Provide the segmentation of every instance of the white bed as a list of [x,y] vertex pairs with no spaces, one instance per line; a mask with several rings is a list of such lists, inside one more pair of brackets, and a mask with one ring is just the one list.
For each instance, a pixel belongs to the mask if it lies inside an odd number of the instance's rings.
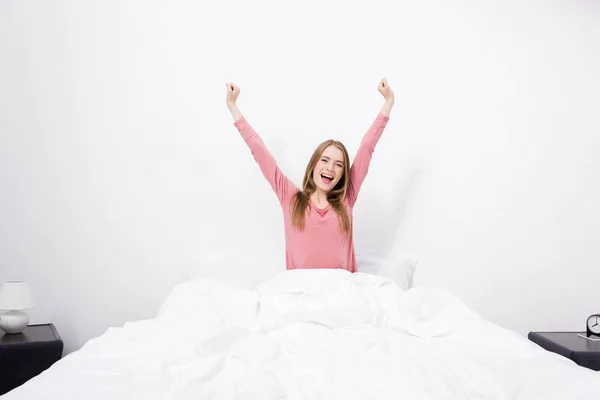
[[197,279],[177,285],[165,300],[155,318],[127,323],[123,327],[111,329],[65,357],[48,370],[1,398],[9,400],[64,399],[128,399],[233,399],[288,400],[483,399],[592,399],[600,394],[600,374],[575,365],[572,361],[544,350],[520,335],[485,320],[445,289],[417,286],[406,291],[387,278],[361,273],[352,274],[342,270],[296,270],[283,272],[250,290],[235,288],[215,279]]

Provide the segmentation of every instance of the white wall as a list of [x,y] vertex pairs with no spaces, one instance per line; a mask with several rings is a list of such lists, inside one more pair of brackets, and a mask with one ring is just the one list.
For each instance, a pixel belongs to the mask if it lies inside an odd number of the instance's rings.
[[[127,321],[152,317],[169,290],[195,268],[214,275],[256,282],[283,268],[283,227],[278,204],[232,124],[224,104],[224,82],[233,80],[242,88],[240,106],[290,177],[298,183],[314,146],[329,136],[342,139],[353,153],[383,102],[375,86],[386,75],[397,94],[392,118],[379,145],[355,211],[356,249],[385,253],[394,248],[419,260],[416,284],[446,286],[488,319],[524,334],[531,330],[580,329],[587,314],[600,311],[600,245],[600,120],[597,112],[600,89],[600,9],[595,1],[516,2],[442,1],[281,2],[35,1],[4,0],[0,10],[0,279],[26,279],[32,283],[39,305],[31,311],[32,323],[54,322],[65,340],[67,353],[79,348],[85,341]],[[249,269],[226,265],[210,272],[206,259],[233,258],[246,254],[258,265]]]

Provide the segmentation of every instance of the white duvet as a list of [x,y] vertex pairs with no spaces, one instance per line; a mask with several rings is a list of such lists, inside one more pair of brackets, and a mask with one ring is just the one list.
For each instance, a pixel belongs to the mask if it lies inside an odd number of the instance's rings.
[[42,374],[2,397],[7,400],[69,399],[193,399],[288,400],[483,399],[593,399],[600,393],[600,373],[579,367],[569,360],[544,350],[520,335],[495,325],[482,318],[449,292],[441,289],[421,287],[403,291],[391,281],[372,275],[335,270],[295,270],[284,272],[250,290],[236,289],[213,279],[200,279],[177,285],[164,302],[156,318],[128,323],[86,343],[80,350],[68,355]]

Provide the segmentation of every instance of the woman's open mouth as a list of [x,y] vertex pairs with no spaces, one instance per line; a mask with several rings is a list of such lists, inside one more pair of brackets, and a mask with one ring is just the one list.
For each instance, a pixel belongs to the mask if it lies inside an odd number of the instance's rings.
[[321,174],[321,178],[323,183],[327,184],[327,185],[331,183],[333,179],[333,176],[328,174]]

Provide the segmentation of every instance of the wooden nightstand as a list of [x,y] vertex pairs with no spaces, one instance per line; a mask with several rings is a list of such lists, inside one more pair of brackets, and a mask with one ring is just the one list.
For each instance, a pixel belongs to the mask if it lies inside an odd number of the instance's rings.
[[39,325],[30,325],[18,334],[7,334],[0,329],[0,395],[4,394],[37,375],[48,368],[62,357],[63,347],[63,342],[53,324],[41,324]]
[[576,335],[579,334],[585,334],[585,332],[529,332],[528,339],[536,343],[545,349],[561,355],[570,359],[579,365],[596,371],[600,371],[600,342],[591,341]]

